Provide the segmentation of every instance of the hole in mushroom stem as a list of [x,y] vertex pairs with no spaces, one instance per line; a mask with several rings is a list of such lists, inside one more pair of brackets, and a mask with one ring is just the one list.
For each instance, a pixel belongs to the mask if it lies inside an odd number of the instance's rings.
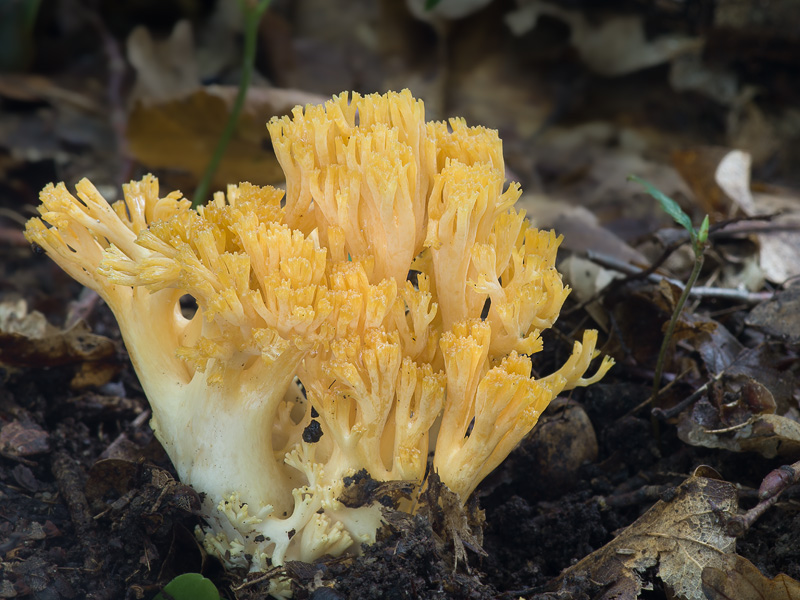
[[195,316],[198,307],[195,298],[188,294],[184,294],[186,295],[181,296],[180,301],[181,314],[185,319],[190,320]]
[[408,270],[407,280],[411,282],[415,289],[417,290],[419,289],[418,282],[418,278],[421,273],[422,272],[414,269]]

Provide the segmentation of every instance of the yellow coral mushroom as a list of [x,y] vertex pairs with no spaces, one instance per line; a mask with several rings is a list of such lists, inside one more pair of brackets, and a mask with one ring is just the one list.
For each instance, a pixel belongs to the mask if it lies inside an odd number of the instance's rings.
[[[587,332],[562,369],[538,380],[531,377],[531,355],[542,348],[540,332],[552,326],[568,293],[554,265],[559,237],[535,229],[513,207],[521,192],[515,183],[504,189],[502,146],[496,132],[455,121],[426,124],[423,103],[405,92],[366,96],[341,94],[322,106],[306,106],[268,124],[277,156],[286,174],[286,192],[240,183],[194,212],[177,191],[162,197],[153,176],[124,186],[124,198],[110,206],[86,179],[78,184],[76,198],[61,184],[44,188],[39,218],[30,220],[25,233],[76,280],[98,292],[114,312],[135,368],[153,410],[152,426],[183,480],[205,494],[206,547],[229,565],[259,570],[292,559],[309,561],[373,541],[382,516],[378,506],[347,507],[339,500],[346,477],[364,468],[378,480],[404,480],[422,486],[430,451],[441,479],[465,501],[484,477],[501,462],[533,427],[550,401],[563,390],[600,380],[613,362],[605,357],[593,377],[584,376],[596,353],[596,332]],[[180,312],[180,297],[194,296],[199,309],[189,319]],[[295,391],[298,377],[307,394]]]

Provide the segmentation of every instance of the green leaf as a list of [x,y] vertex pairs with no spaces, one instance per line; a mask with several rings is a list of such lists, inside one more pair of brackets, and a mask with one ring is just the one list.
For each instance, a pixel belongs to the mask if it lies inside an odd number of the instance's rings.
[[425,1],[425,5],[424,7],[426,11],[430,11],[434,9],[441,1],[442,0],[427,0]]
[[676,223],[682,226],[692,235],[692,239],[695,239],[695,231],[690,218],[680,207],[674,200],[667,196],[649,182],[635,175],[630,175],[627,180],[636,182],[643,186],[648,193],[660,203],[664,211],[672,217]]
[[186,573],[176,577],[166,585],[160,593],[155,596],[154,600],[220,600],[220,595],[215,585],[209,580],[198,573]]

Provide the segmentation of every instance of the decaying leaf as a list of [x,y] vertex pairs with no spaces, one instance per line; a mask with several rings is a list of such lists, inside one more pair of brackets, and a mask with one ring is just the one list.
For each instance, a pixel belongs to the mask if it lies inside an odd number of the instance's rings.
[[[236,87],[208,86],[181,98],[154,104],[137,104],[130,114],[127,133],[130,150],[137,160],[149,168],[184,171],[199,179],[207,167],[225,126],[237,91]],[[273,153],[269,150],[271,143],[265,124],[272,116],[287,114],[295,105],[322,102],[317,96],[293,90],[251,88],[249,92],[234,135],[228,146],[213,183],[215,188],[222,189],[229,183],[246,181],[258,185],[274,184],[283,180],[283,173]]]
[[92,507],[98,512],[105,509],[120,510],[131,501],[134,496],[139,495],[148,499],[147,507],[148,511],[157,512],[159,506],[165,502],[181,510],[190,512],[199,510],[200,504],[199,496],[191,487],[177,481],[165,470],[152,464],[116,459],[103,459],[96,462],[89,471],[89,475],[85,489],[86,497]]
[[727,559],[727,568],[707,567],[702,571],[702,588],[708,600],[800,600],[800,582],[782,573],[771,579],[767,578],[749,560],[737,555],[730,555]]
[[119,367],[115,359],[116,349],[113,340],[91,333],[85,322],[81,321],[66,330],[61,330],[47,322],[46,317],[37,311],[29,312],[24,300],[0,303],[0,363],[14,367],[48,367],[70,365],[78,365],[78,370],[72,382],[73,389],[106,383]]
[[798,197],[796,193],[783,192],[781,193],[754,193],[755,211],[760,214],[772,214],[777,213],[781,215],[769,221],[776,230],[758,235],[760,264],[766,278],[777,283],[782,283],[789,279],[800,275],[800,262],[796,259],[800,251],[800,211],[798,211]]
[[746,324],[761,329],[766,333],[786,340],[793,344],[800,343],[800,286],[795,286],[777,293],[773,298],[756,306],[746,318]]
[[568,24],[571,32],[570,42],[587,66],[595,72],[605,76],[617,76],[664,63],[685,51],[702,47],[702,40],[677,34],[666,35],[651,39],[646,35],[643,19],[639,16],[619,14],[602,18],[589,19],[584,13],[563,8],[557,4],[535,0],[525,0],[520,7],[507,15],[506,22],[514,34],[521,35],[533,28],[540,17],[545,16],[555,18]]
[[769,458],[779,455],[793,457],[800,453],[800,426],[794,418],[796,404],[793,398],[795,379],[791,371],[778,369],[775,350],[768,344],[745,349],[721,324],[715,331],[703,333],[692,340],[707,370],[716,378],[709,386],[708,397],[697,402],[680,416],[677,429],[679,437],[687,444],[712,448],[721,448],[737,452],[757,452]]
[[689,600],[706,600],[702,587],[702,574],[705,567],[724,568],[728,557],[734,552],[735,538],[728,536],[723,523],[725,515],[732,516],[737,510],[737,493],[733,484],[720,480],[715,472],[707,467],[699,467],[695,473],[677,488],[671,498],[658,502],[616,538],[562,573],[553,586],[557,589],[563,586],[565,581],[579,579],[590,580],[604,587],[601,598],[634,598],[651,583],[645,580],[646,572],[654,569],[657,576],[677,597]]
[[0,451],[19,457],[26,457],[44,453],[49,451],[49,434],[35,423],[27,420],[13,420],[0,428]]
[[717,218],[729,216],[736,208],[740,208],[745,214],[753,214],[754,209],[752,195],[749,188],[751,158],[746,152],[716,147],[702,147],[678,151],[673,154],[673,163],[691,188],[702,211]]
[[797,457],[800,453],[800,423],[790,418],[773,414],[755,415],[747,421],[739,425],[717,429],[710,429],[702,425],[697,416],[698,412],[703,410],[704,403],[697,403],[692,412],[682,414],[678,427],[678,434],[681,440],[691,445],[724,449],[737,452],[756,452],[767,458],[782,456]]

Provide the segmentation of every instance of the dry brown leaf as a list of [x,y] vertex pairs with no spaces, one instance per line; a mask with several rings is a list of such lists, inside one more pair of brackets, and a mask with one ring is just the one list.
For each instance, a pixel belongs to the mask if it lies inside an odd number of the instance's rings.
[[555,584],[556,589],[569,580],[581,579],[596,582],[605,588],[601,598],[635,598],[648,583],[642,579],[646,571],[655,569],[659,579],[679,597],[688,600],[706,600],[702,587],[701,575],[705,567],[724,568],[728,557],[734,551],[735,539],[726,533],[723,521],[725,515],[733,516],[737,509],[737,493],[733,484],[719,480],[715,472],[707,467],[699,467],[695,473],[677,488],[671,498],[657,502],[653,507],[612,541],[563,572]]
[[730,555],[727,561],[727,568],[707,567],[702,571],[702,588],[708,600],[800,600],[800,582],[782,573],[771,579],[767,578],[749,560],[737,555]]
[[692,190],[702,212],[717,218],[727,217],[737,208],[741,209],[745,214],[752,215],[754,211],[753,199],[750,189],[750,172],[751,156],[743,151],[716,147],[702,147],[674,152],[673,163]]
[[[198,179],[205,171],[227,120],[238,88],[233,87],[209,86],[180,99],[152,105],[137,104],[130,115],[127,132],[130,150],[137,160],[150,168],[186,171]],[[228,184],[246,181],[260,186],[282,181],[283,173],[273,153],[269,149],[271,145],[266,123],[272,116],[287,114],[296,104],[317,103],[323,101],[318,97],[301,91],[260,88],[254,88],[249,91],[236,131],[217,170],[213,184],[216,189],[223,189]]]

